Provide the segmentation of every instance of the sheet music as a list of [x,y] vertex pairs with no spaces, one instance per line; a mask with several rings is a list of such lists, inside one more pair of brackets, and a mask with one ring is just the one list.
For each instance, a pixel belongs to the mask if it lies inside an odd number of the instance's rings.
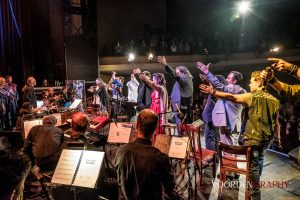
[[155,140],[154,147],[158,148],[161,152],[166,154],[167,155],[168,155],[170,147],[171,141],[172,136],[171,135],[159,134],[157,136],[156,134]]
[[51,182],[52,183],[63,184],[67,185],[71,185],[79,162],[82,151],[83,150],[73,150],[65,149],[63,150],[56,168],[52,179]]
[[35,119],[37,120],[24,121],[24,135],[25,139],[26,139],[28,135],[30,130],[31,130],[31,128],[37,125],[41,125],[42,123],[42,119]]
[[189,139],[188,137],[172,137],[169,153],[169,157],[183,159],[185,158]]
[[123,123],[110,123],[110,127],[108,137],[108,142],[111,143],[128,143],[129,141],[132,125],[133,124]]
[[69,109],[76,109],[82,101],[81,99],[75,99],[70,106]]
[[79,168],[76,175],[75,180],[73,184],[75,186],[79,186],[83,187],[94,188],[96,184],[104,156],[104,152],[94,151],[84,151],[83,154],[80,164]]

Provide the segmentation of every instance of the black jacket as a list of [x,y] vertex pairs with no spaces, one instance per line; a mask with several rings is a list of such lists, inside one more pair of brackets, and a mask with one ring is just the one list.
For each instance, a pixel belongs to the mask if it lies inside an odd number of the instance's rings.
[[141,81],[141,82],[138,87],[138,96],[137,98],[138,110],[142,110],[146,108],[150,108],[152,100],[151,97],[152,92],[152,88],[147,85],[144,81]]

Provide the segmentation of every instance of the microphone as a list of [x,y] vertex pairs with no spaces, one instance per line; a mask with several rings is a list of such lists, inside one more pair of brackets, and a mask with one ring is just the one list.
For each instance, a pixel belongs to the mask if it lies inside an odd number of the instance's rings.
[[[268,73],[272,71],[272,67],[268,66],[265,68],[266,73],[267,72]],[[267,82],[266,78],[263,83],[263,90],[267,89],[266,88]]]

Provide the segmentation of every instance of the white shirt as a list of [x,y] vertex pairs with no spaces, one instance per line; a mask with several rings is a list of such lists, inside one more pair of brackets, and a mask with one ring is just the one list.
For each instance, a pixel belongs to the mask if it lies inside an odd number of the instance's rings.
[[128,93],[128,101],[137,102],[138,90],[139,83],[138,82],[135,78],[134,80],[132,80],[128,82],[127,81]]

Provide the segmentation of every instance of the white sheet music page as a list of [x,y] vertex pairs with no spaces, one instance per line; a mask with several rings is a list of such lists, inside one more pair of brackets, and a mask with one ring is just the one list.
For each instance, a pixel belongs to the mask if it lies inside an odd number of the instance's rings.
[[189,138],[187,137],[172,137],[169,153],[169,157],[183,159],[185,158],[187,149],[188,143]]
[[78,186],[83,187],[94,188],[96,184],[99,174],[100,169],[103,161],[104,156],[104,152],[94,151],[84,151],[81,160],[79,168],[77,172],[73,186]]
[[42,119],[35,119],[37,120],[24,121],[24,135],[25,139],[26,139],[28,135],[30,130],[31,130],[31,128],[37,125],[41,125],[42,123]]
[[110,123],[110,127],[108,137],[108,142],[111,143],[128,143],[129,141],[131,132],[132,124],[124,123]]
[[65,149],[63,150],[56,168],[52,179],[51,182],[52,183],[62,184],[67,185],[71,185],[79,162],[82,150],[73,150]]

